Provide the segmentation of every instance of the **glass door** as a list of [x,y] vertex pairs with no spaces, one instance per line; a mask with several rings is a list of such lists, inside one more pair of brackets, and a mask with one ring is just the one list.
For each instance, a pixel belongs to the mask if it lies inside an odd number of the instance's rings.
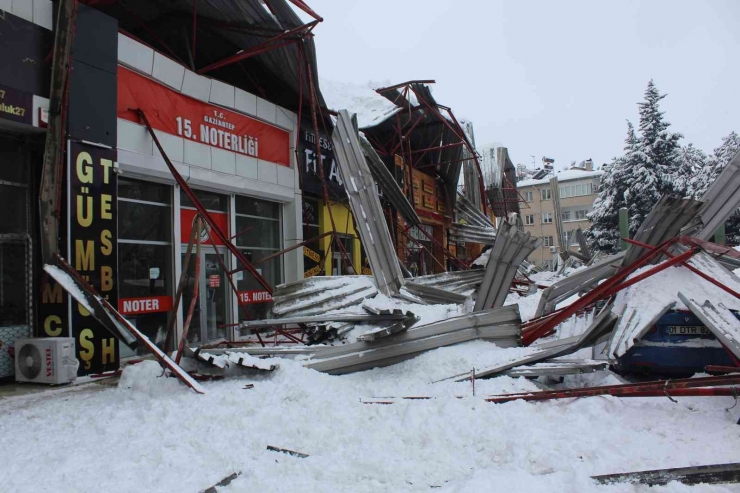
[[[188,334],[188,341],[202,343],[226,337],[226,325],[230,323],[229,310],[229,295],[230,289],[227,285],[228,281],[220,264],[216,250],[212,247],[202,247],[200,260],[201,264],[198,287],[199,297],[195,304]],[[185,322],[193,297],[193,290],[195,282],[195,254],[192,254],[188,269],[185,287],[182,298],[183,323]],[[220,255],[228,270],[229,260],[228,252],[224,249],[218,249]],[[184,262],[186,254],[183,250],[183,262]]]

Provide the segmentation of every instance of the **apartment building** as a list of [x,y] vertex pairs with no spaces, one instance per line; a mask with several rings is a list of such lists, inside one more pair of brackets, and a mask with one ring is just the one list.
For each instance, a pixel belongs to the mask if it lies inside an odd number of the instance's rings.
[[[550,182],[551,175],[540,179],[527,179],[517,183],[517,188],[521,196],[526,202],[521,204],[521,215],[525,230],[543,239],[542,245],[529,256],[528,261],[552,270],[557,264],[557,253],[560,247],[556,230],[554,207]],[[567,170],[557,173],[563,228],[568,249],[577,250],[575,232],[579,227],[584,230],[591,225],[586,215],[592,210],[603,171],[593,169],[592,161],[588,160]]]

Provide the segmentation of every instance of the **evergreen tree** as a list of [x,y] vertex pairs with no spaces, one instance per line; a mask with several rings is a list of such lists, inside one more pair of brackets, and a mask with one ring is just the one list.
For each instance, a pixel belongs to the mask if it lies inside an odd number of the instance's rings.
[[626,205],[624,198],[626,190],[629,156],[634,153],[637,143],[633,125],[628,121],[628,131],[624,146],[625,155],[613,158],[611,163],[602,167],[603,173],[597,192],[597,197],[594,203],[593,210],[588,216],[592,223],[591,227],[585,232],[587,240],[593,249],[609,253],[617,253],[620,248],[620,238],[618,222],[618,210]]
[[691,144],[680,148],[679,157],[679,164],[678,171],[674,180],[674,191],[675,195],[683,197],[694,197],[696,193],[695,187],[698,183],[699,176],[702,176],[707,168],[708,159],[705,153]]
[[683,194],[681,189],[676,183],[680,166],[679,141],[682,135],[668,131],[670,124],[663,119],[664,112],[660,111],[659,102],[667,96],[661,95],[651,78],[645,92],[645,99],[642,103],[638,103],[640,118],[639,128],[640,134],[638,155],[640,159],[640,166],[646,168],[648,173],[658,177],[657,189],[660,196],[664,194]]
[[715,148],[712,155],[706,160],[706,164],[691,183],[694,198],[700,199],[702,196],[724,169],[738,151],[740,151],[740,136],[733,131],[723,139],[722,143],[719,147]]
[[593,223],[587,236],[594,249],[613,253],[620,249],[618,222],[619,208],[627,207],[629,215],[629,232],[632,237],[663,194],[679,194],[683,196],[689,184],[683,174],[688,168],[696,165],[695,160],[700,158],[693,147],[687,150],[686,161],[683,160],[679,141],[682,135],[668,131],[670,124],[663,119],[664,113],[660,111],[660,102],[666,95],[661,95],[651,79],[646,89],[644,101],[638,104],[640,118],[639,127],[639,136],[635,135],[634,127],[628,122],[628,133],[625,143],[623,156],[614,159],[602,179],[590,218]]

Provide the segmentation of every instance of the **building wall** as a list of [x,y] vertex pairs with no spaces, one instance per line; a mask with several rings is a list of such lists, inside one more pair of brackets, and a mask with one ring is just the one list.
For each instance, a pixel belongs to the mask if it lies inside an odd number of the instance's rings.
[[[532,192],[532,199],[526,204],[522,204],[521,210],[522,220],[525,225],[525,231],[544,239],[543,244],[530,255],[527,260],[538,265],[557,265],[557,252],[551,252],[550,244],[546,245],[548,238],[552,238],[552,246],[559,247],[554,214],[554,204],[552,199],[542,199],[541,190],[550,190],[550,182],[545,182],[527,186],[517,186],[518,190],[522,197],[527,198],[527,192]],[[599,176],[558,182],[560,186],[585,183],[592,183],[592,194],[565,198],[560,198],[561,212],[571,212],[571,220],[563,220],[563,228],[566,234],[579,228],[584,230],[590,227],[588,219],[577,219],[575,211],[591,211],[597,195]],[[552,214],[552,222],[543,224],[543,214]],[[527,216],[534,216],[534,224],[527,224]],[[571,243],[567,248],[576,252],[578,248]]]

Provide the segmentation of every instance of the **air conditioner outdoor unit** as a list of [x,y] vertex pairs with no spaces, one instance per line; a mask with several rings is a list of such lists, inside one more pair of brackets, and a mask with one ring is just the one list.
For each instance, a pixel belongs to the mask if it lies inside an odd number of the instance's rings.
[[551,246],[550,248],[550,252],[553,253],[557,253],[557,247],[555,246]]
[[15,344],[15,373],[17,382],[29,382],[51,384],[55,385],[69,383],[76,379],[79,363],[75,355],[75,343],[74,338],[38,338],[34,339],[16,339]]

